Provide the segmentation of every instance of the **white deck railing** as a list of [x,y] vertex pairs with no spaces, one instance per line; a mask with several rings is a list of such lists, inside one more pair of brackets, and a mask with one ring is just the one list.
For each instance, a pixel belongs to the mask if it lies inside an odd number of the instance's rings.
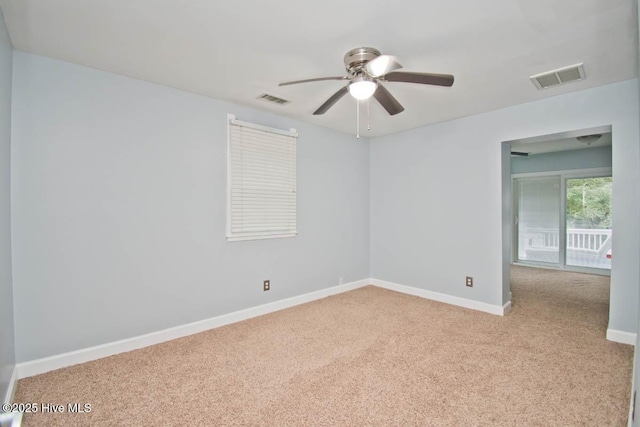
[[611,242],[612,230],[608,229],[567,229],[567,249],[575,249],[598,253],[607,252],[611,247]]
[[[567,229],[567,237],[566,246],[568,250],[577,250],[597,254],[602,254],[607,252],[611,247],[611,242],[612,230],[608,229]],[[559,247],[559,231],[556,229],[526,228],[521,231],[521,237],[527,248],[550,249]]]

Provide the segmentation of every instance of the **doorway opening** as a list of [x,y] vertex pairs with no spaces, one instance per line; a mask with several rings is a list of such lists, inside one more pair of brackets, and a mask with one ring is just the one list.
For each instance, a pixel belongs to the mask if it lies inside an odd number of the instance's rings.
[[511,300],[510,283],[511,265],[515,264],[604,275],[610,275],[613,255],[611,248],[614,232],[611,221],[611,188],[615,176],[612,169],[612,127],[608,125],[502,142],[502,270],[503,286],[502,291],[503,305]]

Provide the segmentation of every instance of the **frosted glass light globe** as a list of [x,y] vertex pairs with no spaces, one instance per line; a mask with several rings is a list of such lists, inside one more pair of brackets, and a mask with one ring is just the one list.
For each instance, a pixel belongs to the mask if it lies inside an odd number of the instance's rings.
[[349,86],[349,91],[352,96],[356,99],[361,100],[365,100],[371,97],[374,93],[376,91],[377,85],[374,81],[365,80],[352,81]]

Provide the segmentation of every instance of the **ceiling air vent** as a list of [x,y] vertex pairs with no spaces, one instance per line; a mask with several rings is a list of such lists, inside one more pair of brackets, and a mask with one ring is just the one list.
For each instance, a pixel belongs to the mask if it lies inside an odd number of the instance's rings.
[[263,100],[267,102],[274,103],[280,105],[284,105],[290,102],[290,101],[271,95],[264,93],[260,95],[257,99]]
[[538,89],[545,89],[554,86],[576,81],[582,80],[586,77],[582,63],[570,66],[531,76],[530,77],[531,80]]

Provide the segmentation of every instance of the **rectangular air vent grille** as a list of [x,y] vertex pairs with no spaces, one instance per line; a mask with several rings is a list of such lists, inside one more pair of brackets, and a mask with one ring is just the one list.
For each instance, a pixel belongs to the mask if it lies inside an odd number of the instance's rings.
[[531,80],[538,89],[545,89],[554,86],[585,79],[586,77],[582,63],[570,66],[535,75],[530,77]]
[[280,105],[284,105],[290,102],[290,101],[271,95],[264,93],[257,98],[267,102],[274,103]]

